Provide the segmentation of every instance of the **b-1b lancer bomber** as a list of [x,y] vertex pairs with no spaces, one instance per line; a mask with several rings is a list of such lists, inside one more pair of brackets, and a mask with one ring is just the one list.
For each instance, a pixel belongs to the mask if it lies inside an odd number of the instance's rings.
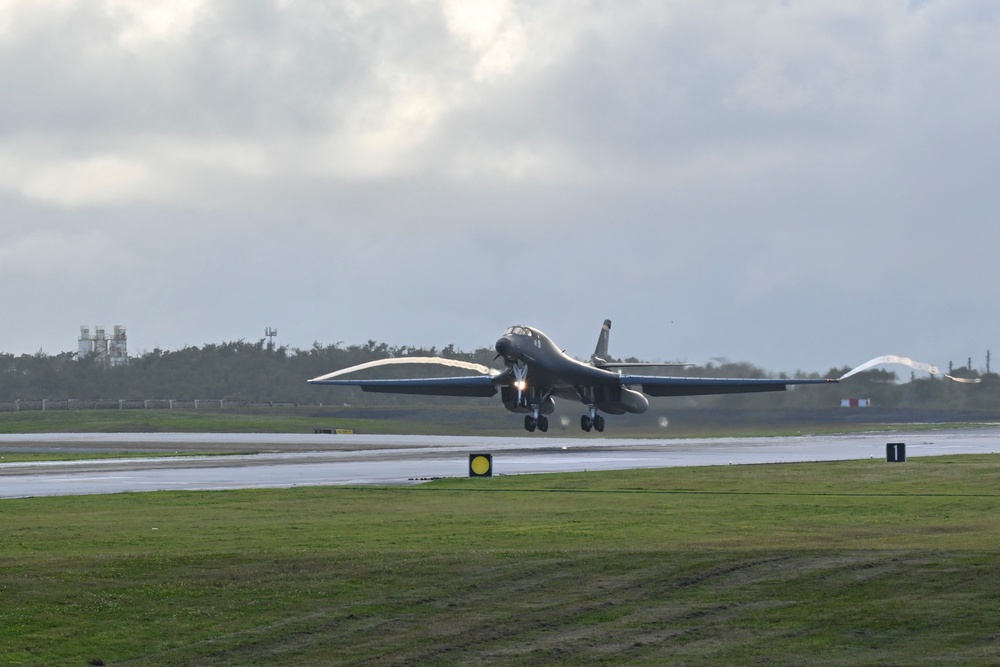
[[[495,343],[496,359],[502,359],[506,369],[499,371],[478,364],[430,357],[388,359],[358,365],[309,380],[313,384],[356,386],[368,392],[475,397],[492,397],[499,391],[504,406],[512,412],[525,414],[523,427],[530,432],[549,430],[548,415],[555,411],[554,398],[581,402],[588,411],[580,417],[580,426],[585,431],[604,431],[605,419],[599,412],[616,415],[644,413],[650,405],[647,396],[658,397],[784,391],[788,385],[837,383],[836,379],[779,379],[705,378],[632,374],[624,371],[641,367],[681,366],[685,364],[625,363],[610,360],[607,352],[611,320],[605,320],[594,353],[588,362],[579,361],[567,355],[540,330],[527,326],[510,326]],[[404,363],[436,363],[477,371],[478,375],[466,376],[393,379],[347,379],[342,376],[361,370],[378,366]]]

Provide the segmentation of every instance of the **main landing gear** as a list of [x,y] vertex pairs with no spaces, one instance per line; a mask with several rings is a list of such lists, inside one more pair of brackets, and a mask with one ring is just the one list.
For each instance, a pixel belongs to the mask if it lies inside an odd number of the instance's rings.
[[524,421],[524,426],[527,431],[533,432],[537,429],[542,432],[547,432],[549,425],[548,418],[544,415],[526,415]]
[[599,432],[603,432],[605,428],[605,418],[601,415],[596,414],[589,415],[581,415],[581,426],[582,430],[589,432],[593,429]]
[[603,432],[605,428],[605,420],[603,416],[598,414],[596,406],[597,400],[596,391],[595,387],[589,387],[579,386],[575,388],[580,399],[588,408],[588,414],[582,415],[580,421],[581,429],[586,432],[593,430]]

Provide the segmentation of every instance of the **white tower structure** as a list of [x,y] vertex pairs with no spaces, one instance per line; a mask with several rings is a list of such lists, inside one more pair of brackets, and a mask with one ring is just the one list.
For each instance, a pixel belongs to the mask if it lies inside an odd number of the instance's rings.
[[109,357],[109,362],[111,366],[120,366],[126,364],[128,360],[127,345],[126,328],[122,325],[114,325],[113,336],[110,340],[108,349]]
[[94,352],[102,362],[107,363],[107,356],[108,350],[107,339],[105,333],[104,325],[96,325],[94,328]]
[[90,355],[97,355],[101,361],[112,366],[118,366],[126,364],[128,359],[126,328],[121,325],[115,325],[111,339],[107,336],[105,328],[101,325],[94,326],[92,335],[90,326],[80,325],[80,337],[78,341],[78,359],[82,359]]
[[90,330],[89,326],[81,325],[80,330],[80,337],[78,343],[78,359],[81,359],[93,353],[94,351],[94,341],[90,334]]

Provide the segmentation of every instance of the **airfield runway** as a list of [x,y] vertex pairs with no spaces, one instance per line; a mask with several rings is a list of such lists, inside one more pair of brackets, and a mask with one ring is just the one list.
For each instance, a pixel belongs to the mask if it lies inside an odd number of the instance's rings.
[[[0,452],[30,451],[99,453],[146,452],[152,457],[77,460],[70,462],[3,463],[0,458],[0,498],[97,494],[166,490],[210,490],[328,485],[412,484],[431,479],[467,476],[469,453],[492,453],[494,475],[687,466],[747,464],[886,458],[886,442],[905,442],[907,457],[1000,452],[1000,424],[967,429],[843,435],[763,438],[655,439],[524,437],[483,437],[260,434],[72,434],[0,435]],[[221,457],[218,452],[240,452]]]

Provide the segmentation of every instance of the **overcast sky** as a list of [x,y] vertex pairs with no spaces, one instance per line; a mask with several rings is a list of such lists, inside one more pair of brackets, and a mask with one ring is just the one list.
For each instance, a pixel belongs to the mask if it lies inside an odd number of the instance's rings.
[[724,1],[302,0],[0,0],[0,352],[74,352],[80,324],[126,325],[131,353],[263,337],[265,326],[278,329],[277,343],[297,347],[374,339],[396,345],[489,347],[510,323],[537,325],[575,357],[590,356],[603,318],[613,319],[612,354],[703,363],[715,358],[753,362],[771,371],[823,371],[893,353],[940,365],[984,365],[987,349],[1000,354],[1000,224],[1000,3],[953,0]]

